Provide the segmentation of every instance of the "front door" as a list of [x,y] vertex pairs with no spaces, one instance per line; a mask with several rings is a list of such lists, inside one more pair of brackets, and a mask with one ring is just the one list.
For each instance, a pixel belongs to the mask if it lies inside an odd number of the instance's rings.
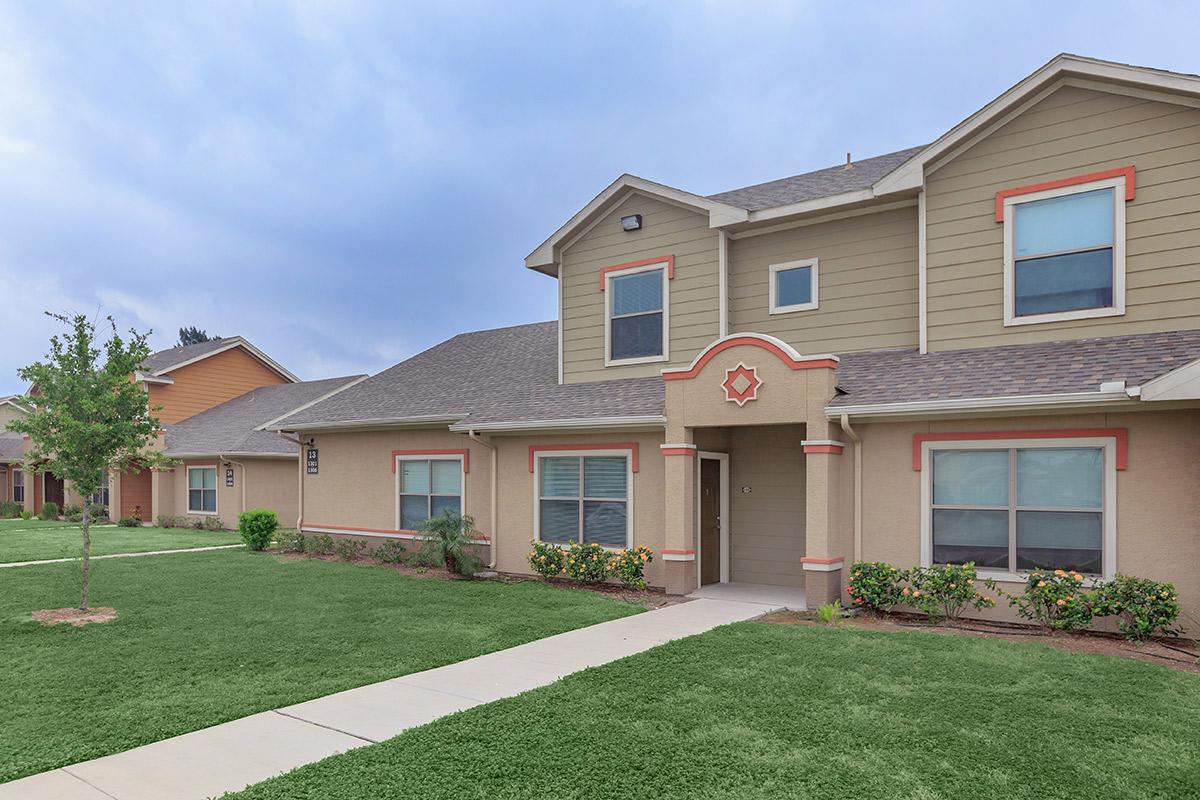
[[45,493],[44,502],[54,502],[61,510],[64,504],[64,487],[63,480],[49,473],[44,473],[45,489]]
[[720,539],[721,521],[720,517],[721,503],[721,461],[703,457],[700,461],[700,517],[701,557],[700,572],[702,585],[721,582],[721,544]]

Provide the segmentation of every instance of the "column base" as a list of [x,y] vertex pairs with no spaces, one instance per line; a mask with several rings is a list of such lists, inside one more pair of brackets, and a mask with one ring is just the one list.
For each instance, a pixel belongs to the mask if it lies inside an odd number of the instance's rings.
[[832,602],[844,604],[842,594],[842,572],[840,568],[835,570],[805,571],[805,602],[809,609],[815,609]]
[[674,595],[686,595],[691,593],[697,588],[697,580],[696,563],[694,554],[664,554],[665,564],[665,589],[667,594]]

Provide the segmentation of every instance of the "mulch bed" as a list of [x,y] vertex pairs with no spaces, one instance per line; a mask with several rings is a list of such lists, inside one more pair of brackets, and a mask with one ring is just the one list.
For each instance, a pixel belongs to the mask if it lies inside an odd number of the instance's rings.
[[[621,601],[640,605],[651,610],[690,601],[688,597],[667,595],[661,588],[634,589],[618,583],[585,584],[574,582],[564,578],[545,579],[524,575],[505,573],[495,573],[493,577],[483,578],[508,583],[531,581],[541,582],[556,588],[583,590],[605,595]],[[384,567],[409,577],[439,580],[464,580],[459,576],[450,574],[444,568],[380,562],[366,556],[360,556],[348,562],[336,555],[323,555],[267,550],[281,561],[308,559]]]
[[32,611],[33,620],[49,626],[60,624],[69,624],[76,627],[91,623],[102,623],[110,621],[117,617],[116,609],[109,607],[92,608],[86,611],[73,607],[46,610]]
[[[1195,641],[1187,639],[1153,639],[1139,643],[1131,642],[1116,634],[1094,631],[1046,631],[1036,626],[976,620],[961,620],[936,623],[918,615],[898,614],[884,616],[868,613],[858,613],[843,619],[837,625],[867,630],[893,631],[917,629],[942,634],[975,636],[1025,642],[1035,642],[1070,652],[1115,656],[1154,663],[1176,670],[1200,674],[1200,656]],[[780,611],[763,616],[759,621],[768,624],[825,625],[811,612]]]

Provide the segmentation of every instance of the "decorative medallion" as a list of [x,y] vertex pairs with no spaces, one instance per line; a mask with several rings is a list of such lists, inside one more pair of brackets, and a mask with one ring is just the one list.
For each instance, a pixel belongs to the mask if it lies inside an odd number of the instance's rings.
[[727,401],[734,402],[740,407],[753,400],[757,400],[757,392],[764,382],[757,376],[757,371],[755,367],[748,367],[743,363],[739,363],[736,367],[726,370],[726,377],[721,386],[725,391]]

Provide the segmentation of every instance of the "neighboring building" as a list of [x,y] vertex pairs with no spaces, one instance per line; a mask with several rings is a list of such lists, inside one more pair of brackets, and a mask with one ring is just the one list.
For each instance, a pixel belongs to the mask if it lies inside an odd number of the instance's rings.
[[157,473],[152,501],[155,516],[220,517],[226,526],[234,526],[240,512],[253,508],[268,508],[277,512],[283,524],[290,526],[298,519],[298,444],[274,431],[265,431],[262,427],[285,415],[326,398],[366,377],[362,375],[260,387],[166,428],[164,454],[180,462],[178,467]]
[[463,334],[274,424],[306,441],[300,509],[304,530],[375,537],[413,537],[422,520],[447,508],[470,512],[489,541],[489,560],[503,572],[526,572],[529,539],[654,548],[648,582],[677,594],[725,582],[787,587],[815,606],[842,597],[847,564],[859,558],[904,566],[972,560],[1011,590],[1031,566],[1072,568],[1105,578],[1119,572],[1176,582],[1188,613],[1200,606],[1200,78],[1063,55],[1028,77],[931,144],[707,197],[626,175],[616,180],[527,257],[526,267],[558,279],[559,321]]
[[[0,396],[0,502],[15,501],[33,513],[35,505],[39,510],[45,486],[40,483],[46,477],[28,478],[19,467],[25,452],[26,444],[24,435],[7,430],[8,423],[25,416],[30,412],[25,399],[22,395]],[[52,492],[57,487],[61,492],[61,483],[50,476],[50,488]],[[37,491],[33,491],[35,482]]]

